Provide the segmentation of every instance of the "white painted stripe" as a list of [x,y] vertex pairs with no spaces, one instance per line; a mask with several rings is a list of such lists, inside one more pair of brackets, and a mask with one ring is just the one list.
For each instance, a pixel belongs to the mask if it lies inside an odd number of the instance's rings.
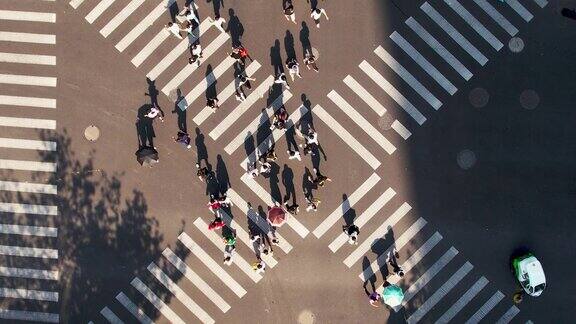
[[216,67],[212,71],[212,72],[199,82],[178,104],[179,108],[182,110],[186,110],[188,106],[192,104],[195,100],[205,92],[207,88],[213,84],[228,68],[232,66],[235,61],[232,57],[228,56]]
[[185,305],[187,309],[191,311],[202,323],[215,323],[214,319],[211,318],[207,312],[203,309],[191,298],[175,283],[154,263],[150,263],[147,268],[158,281],[163,285],[180,301]]
[[15,160],[8,160],[0,159],[0,169],[5,169],[20,170],[29,171],[52,172],[56,172],[56,163],[40,162],[33,161]]
[[7,63],[29,64],[48,65],[56,65],[56,57],[49,55],[38,55],[28,54],[14,53],[0,52],[0,62]]
[[185,324],[185,322],[167,305],[147,286],[137,277],[132,280],[131,285],[139,291],[157,310],[161,312],[163,316],[167,318],[171,323]]
[[[339,220],[363,197],[379,182],[380,178],[376,173],[374,173],[369,177],[351,194],[327,217],[314,229],[313,233],[318,239],[322,236]],[[371,209],[377,202],[380,202],[380,208],[375,209],[374,213],[379,209],[395,195],[395,191],[390,188],[388,188],[367,211]],[[363,219],[365,218],[356,220],[357,226],[361,228]]]
[[236,150],[250,137],[257,133],[262,124],[269,120],[277,110],[289,100],[293,96],[288,90],[284,90],[284,92],[274,100],[270,106],[263,110],[261,114],[257,116],[252,122],[231,141],[226,145],[225,150],[230,155]]
[[142,309],[141,309],[135,304],[122,292],[120,292],[116,297],[116,298],[140,323],[145,324],[154,324],[154,322],[146,315]]
[[0,202],[0,212],[30,214],[47,215],[58,216],[58,206],[28,204],[10,203]]
[[510,322],[520,311],[516,306],[512,305],[508,310],[496,323],[497,324],[506,324]]
[[544,8],[548,3],[548,1],[546,0],[534,0],[534,2],[535,2],[542,8]]
[[442,102],[438,99],[395,59],[392,55],[387,52],[383,47],[379,46],[373,52],[379,57],[397,74],[411,87],[427,102],[435,109],[438,110],[442,106]]
[[23,139],[4,138],[0,138],[0,147],[4,148],[27,149],[35,150],[54,151],[56,150],[56,142],[48,141],[29,140]]
[[56,128],[56,120],[36,119],[26,118],[8,117],[4,117],[0,116],[0,126],[10,127],[33,128],[55,130]]
[[479,278],[475,284],[468,289],[439,319],[434,324],[448,324],[468,303],[487,285],[489,281],[484,277]]
[[44,301],[57,302],[58,300],[58,293],[56,292],[35,290],[22,289],[4,288],[0,288],[0,297],[5,298],[25,299],[34,300]]
[[59,271],[43,270],[22,268],[16,268],[6,267],[0,266],[0,276],[7,277],[13,277],[33,279],[55,280],[59,280]]
[[421,126],[426,120],[426,116],[425,118],[412,103],[405,97],[387,80],[375,69],[366,61],[363,61],[359,66],[362,71],[363,71],[377,84],[407,113]]
[[412,224],[401,236],[394,240],[393,244],[389,247],[372,262],[369,267],[366,267],[359,276],[362,281],[366,281],[374,275],[380,270],[380,266],[386,264],[388,255],[392,254],[394,249],[399,250],[403,248],[428,222],[421,217],[417,221]]
[[414,313],[407,319],[407,323],[417,323],[437,304],[473,269],[473,265],[467,261],[463,266],[458,269],[449,279],[422,304],[418,307]]
[[0,74],[0,83],[6,84],[23,85],[38,86],[55,87],[57,83],[57,78],[53,77],[30,76],[22,75],[4,74]]
[[[213,259],[197,244],[184,232],[177,236],[181,243],[185,246],[208,268],[229,288],[240,298],[246,294],[246,290],[235,280]],[[208,230],[205,227],[204,230]]]
[[[396,192],[391,188],[389,188],[380,196],[358,217],[353,221],[356,226],[360,229],[385,205],[395,196]],[[343,232],[328,246],[334,253],[345,244],[349,237]],[[340,205],[341,210],[336,209],[333,213],[338,213],[342,215],[351,207],[349,205],[350,197],[347,202],[345,206],[344,203]],[[365,192],[361,194],[365,195]]]
[[466,38],[451,24],[437,11],[426,1],[421,7],[422,10],[443,30],[464,50],[481,65],[484,66],[489,60]]
[[48,108],[52,108],[52,109],[56,108],[56,99],[45,98],[33,97],[9,96],[5,95],[0,95],[0,105],[25,106],[29,107]]
[[488,15],[502,28],[511,36],[514,36],[520,31],[512,24],[486,0],[473,0],[477,5],[485,11],[487,15]]
[[521,4],[516,0],[505,0],[506,3],[519,15],[527,22],[529,22],[533,17],[533,15]]
[[467,320],[465,324],[475,324],[480,322],[503,298],[505,296],[499,291],[498,291],[480,308]]
[[[194,72],[198,69],[198,65],[186,63],[186,65],[163,87],[161,91],[167,95],[172,91],[174,91]],[[229,35],[226,33],[219,33],[218,37],[207,46],[203,51],[203,57],[199,60],[203,61],[207,61],[210,56],[214,53],[229,39]]]
[[451,53],[434,37],[419,24],[414,18],[411,17],[406,20],[406,24],[426,43],[446,62],[459,74],[467,81],[474,75]]
[[58,259],[58,251],[53,249],[32,248],[28,247],[10,246],[0,245],[0,255],[6,255],[26,257],[49,258],[54,259]]
[[115,0],[101,0],[92,10],[85,18],[91,25],[106,9],[112,5]]
[[343,82],[354,92],[371,108],[380,116],[382,116],[386,113],[387,109],[378,101],[361,85],[352,77],[348,75],[344,78]]
[[392,154],[397,148],[387,139],[367,120],[359,113],[342,97],[333,89],[327,96],[332,100],[337,107],[338,107],[351,119],[370,137],[381,147],[389,154]]
[[200,276],[184,263],[173,251],[167,248],[162,253],[165,258],[176,268],[189,280],[209,299],[225,314],[231,307],[222,297],[203,280]]
[[153,24],[176,0],[161,0],[159,4],[144,18],[127,34],[114,46],[121,52],[122,52],[131,44],[149,27],[153,25]]
[[56,13],[32,12],[20,11],[4,10],[0,10],[0,20],[28,21],[32,22],[36,22],[55,23],[56,21]]
[[104,307],[100,312],[110,323],[115,324],[123,324],[124,322],[114,313],[107,307]]
[[394,308],[397,312],[401,307],[406,307],[409,301],[425,286],[456,256],[459,252],[453,247],[452,247],[429,268],[405,291],[404,295],[404,299],[402,305]]
[[412,134],[408,129],[397,120],[395,120],[392,124],[391,126],[393,130],[394,130],[405,140],[409,138]]
[[69,4],[75,9],[76,9],[85,1],[83,0],[71,0]]
[[135,11],[136,11],[145,0],[133,0],[129,3],[113,18],[99,31],[105,38],[108,36],[123,22]]
[[[233,189],[229,188],[227,192],[227,196],[231,199],[235,206],[242,210],[247,216],[262,232],[267,234],[272,231],[271,227],[267,220],[259,216],[253,208],[249,208],[247,202],[234,191]],[[287,241],[277,232],[275,234],[279,241],[279,246],[286,254],[290,252],[293,248],[291,244]]]
[[57,237],[57,228],[52,227],[30,226],[23,225],[5,224],[0,224],[0,233],[5,234],[17,235],[32,236],[53,237]]
[[457,89],[450,81],[423,56],[405,39],[397,32],[395,30],[390,36],[391,39],[410,57],[430,76],[443,88],[450,94],[453,95],[456,93]]
[[143,47],[141,51],[131,60],[134,66],[139,67],[141,63],[145,61],[170,35],[170,32],[163,27],[157,34],[147,45]]
[[56,44],[56,36],[54,35],[43,34],[27,33],[14,32],[0,31],[0,41],[15,42],[20,42],[42,44]]
[[59,314],[51,313],[35,312],[12,310],[4,309],[0,309],[0,318],[5,319],[12,320],[31,321],[40,322],[55,323],[59,323]]
[[445,3],[450,7],[480,35],[484,39],[495,49],[498,51],[503,47],[503,44],[483,25],[466,9],[456,0],[444,0]]
[[411,210],[411,206],[405,202],[389,217],[371,234],[343,261],[349,268],[363,256],[367,252],[377,239],[382,238],[389,230],[388,228],[393,226],[399,221]]
[[379,167],[381,163],[377,160],[375,156],[370,153],[366,148],[339,123],[323,109],[320,105],[316,105],[312,111],[347,144],[361,157],[375,170]]

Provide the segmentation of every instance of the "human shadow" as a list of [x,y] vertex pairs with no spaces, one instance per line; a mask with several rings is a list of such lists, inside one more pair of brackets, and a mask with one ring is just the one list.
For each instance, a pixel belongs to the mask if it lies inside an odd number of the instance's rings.
[[141,106],[138,110],[138,115],[137,120],[135,124],[138,138],[139,148],[146,147],[155,147],[153,142],[155,135],[153,124],[153,120],[145,116],[152,106],[147,104]]
[[[376,277],[373,275],[366,279],[366,280],[363,285],[364,291],[368,297],[371,293],[376,291],[375,282],[376,284]],[[371,263],[367,256],[363,256],[362,267],[362,272],[365,272],[371,265]],[[369,283],[371,291],[370,289],[369,291],[367,287]]]
[[281,57],[280,42],[277,38],[274,43],[274,46],[270,47],[270,63],[274,70],[274,75],[277,76],[284,72],[282,56]]
[[350,205],[347,194],[343,194],[342,197],[342,207],[343,211],[346,210],[346,211],[343,216],[346,225],[349,226],[353,224],[356,217],[356,213],[355,209],[351,208],[350,209]]
[[226,32],[229,32],[231,37],[232,47],[236,47],[242,45],[242,39],[244,32],[244,28],[240,20],[235,13],[234,9],[230,8],[228,11],[229,15],[229,18],[226,30]]
[[563,8],[561,11],[562,16],[575,20],[576,20],[576,10],[574,9]]
[[286,30],[285,36],[284,39],[284,47],[286,52],[287,58],[287,60],[293,59],[297,59],[296,54],[294,46],[295,46],[294,42],[294,38],[290,30]]
[[208,63],[205,75],[206,80],[208,85],[205,93],[206,95],[206,99],[216,98],[217,96],[217,84],[218,82],[214,76],[213,71],[212,65]]
[[180,109],[178,103],[184,98],[180,89],[178,88],[176,91],[177,99],[176,97],[174,108],[171,113],[177,113],[177,121],[178,129],[182,131],[183,132],[187,133],[187,120],[186,118],[187,114],[187,110],[184,110]]
[[299,39],[301,43],[303,52],[303,57],[305,56],[307,52],[313,53],[312,52],[312,47],[310,39],[310,31],[305,21],[304,23],[304,20],[301,24],[301,28],[299,34]]
[[283,200],[285,202],[287,202],[292,198],[294,204],[296,204],[296,193],[294,183],[294,174],[291,168],[288,167],[285,163],[283,168],[282,175],[282,184],[284,185],[286,192],[286,194]]
[[275,163],[269,163],[271,164],[271,168],[269,176],[270,190],[270,194],[273,200],[277,202],[281,203],[283,202],[281,193],[279,185],[280,181],[279,178],[280,170],[279,166]]
[[207,165],[209,164],[208,159],[208,153],[207,148],[205,144],[205,138],[198,127],[196,127],[195,132],[196,133],[195,142],[197,153],[197,163],[201,163],[203,159]]
[[[248,132],[244,141],[244,149],[247,157],[250,158],[253,152],[255,152],[256,147],[255,146],[255,142],[253,134],[249,131]],[[253,161],[249,160],[248,162],[251,163],[255,162],[255,160]]]
[[217,156],[216,173],[216,175],[217,181],[219,185],[219,191],[222,195],[226,193],[229,188],[231,188],[231,185],[226,165],[221,155],[219,153]]
[[313,191],[315,187],[314,183],[309,179],[312,175],[308,167],[305,167],[305,169],[302,178],[302,189],[305,196],[311,196],[313,195]]
[[148,86],[148,92],[144,94],[149,97],[151,105],[156,107],[161,110],[161,109],[158,103],[158,96],[159,92],[156,87],[155,82],[156,81],[149,79],[151,78],[146,78],[146,79]]
[[220,16],[220,10],[223,6],[224,8],[224,0],[207,0],[207,3],[212,3],[215,16]]
[[[266,111],[266,109],[262,109],[261,119],[260,120],[259,125],[260,125],[257,131],[256,136],[256,144],[259,148],[263,143],[267,142],[271,133],[271,122]],[[259,152],[262,153],[264,152]]]
[[176,22],[176,18],[180,11],[178,5],[179,4],[175,1],[174,0],[171,4],[170,1],[166,1],[171,20],[174,24]]
[[[383,279],[384,281],[390,274],[386,261],[386,257],[383,255],[386,251],[388,246],[386,243],[387,239],[379,238],[373,241],[373,243],[371,247],[371,251],[375,254],[377,262],[378,269],[379,269]],[[376,273],[373,273],[374,278],[376,275]],[[373,272],[370,269],[368,273]]]
[[307,0],[308,3],[309,1],[311,9],[313,9],[317,8],[318,4],[318,1],[316,0]]

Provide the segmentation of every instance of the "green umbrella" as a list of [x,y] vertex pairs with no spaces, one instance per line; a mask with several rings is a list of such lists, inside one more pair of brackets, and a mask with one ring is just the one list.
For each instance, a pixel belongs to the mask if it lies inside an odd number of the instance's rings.
[[390,285],[386,287],[385,287],[382,294],[383,300],[384,303],[392,307],[400,306],[403,300],[404,296],[402,289],[399,286],[395,285]]

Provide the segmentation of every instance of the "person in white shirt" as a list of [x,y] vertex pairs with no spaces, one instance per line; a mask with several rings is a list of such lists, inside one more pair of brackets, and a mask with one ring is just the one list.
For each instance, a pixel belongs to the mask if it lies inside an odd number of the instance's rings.
[[299,64],[296,59],[297,58],[289,58],[286,63],[286,67],[287,67],[292,80],[293,82],[295,78],[294,76],[296,75],[300,78],[302,78],[299,71]]
[[320,26],[320,19],[322,15],[323,14],[326,18],[326,20],[329,20],[329,18],[327,14],[326,13],[325,9],[321,8],[313,8],[310,15],[316,24],[317,28],[321,27]]
[[257,274],[261,274],[265,272],[266,266],[266,265],[263,260],[260,259],[259,262],[257,262],[252,265],[254,270]]
[[168,30],[168,31],[175,35],[177,38],[182,39],[183,39],[182,35],[180,33],[182,30],[178,24],[176,23],[170,22],[165,26]]
[[299,152],[300,151],[296,151],[288,150],[287,152],[289,156],[289,160],[296,159],[299,161],[301,161],[301,156]]
[[226,20],[218,15],[217,16],[216,14],[215,19],[213,19],[210,17],[207,18],[210,23],[219,30],[223,33],[225,32],[225,28],[224,30],[223,25],[226,21]]
[[184,10],[182,14],[178,15],[183,17],[190,22],[194,21],[198,24],[200,24],[199,20],[194,10],[194,6],[193,3],[190,3],[189,7]]
[[291,20],[295,25],[296,23],[294,9],[293,5],[292,0],[284,0],[283,3],[283,8],[284,14],[287,20],[289,21]]
[[256,165],[256,162],[252,163],[254,164],[249,164],[246,173],[251,179],[255,179],[259,175],[260,171],[258,169]]
[[198,59],[202,58],[202,48],[200,44],[198,43],[197,43],[191,46],[191,56],[189,59],[189,64],[197,63],[197,66],[200,66],[200,60]]
[[283,84],[288,89],[290,89],[290,86],[288,85],[286,77],[284,71],[277,76],[277,77],[274,82],[276,84]]

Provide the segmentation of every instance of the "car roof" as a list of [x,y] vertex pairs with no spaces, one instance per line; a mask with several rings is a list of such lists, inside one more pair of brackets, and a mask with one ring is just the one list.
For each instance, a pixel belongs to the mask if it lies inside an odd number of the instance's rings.
[[532,286],[536,286],[546,282],[545,275],[541,264],[535,257],[531,256],[521,261],[523,267],[527,273],[529,278],[530,284]]

